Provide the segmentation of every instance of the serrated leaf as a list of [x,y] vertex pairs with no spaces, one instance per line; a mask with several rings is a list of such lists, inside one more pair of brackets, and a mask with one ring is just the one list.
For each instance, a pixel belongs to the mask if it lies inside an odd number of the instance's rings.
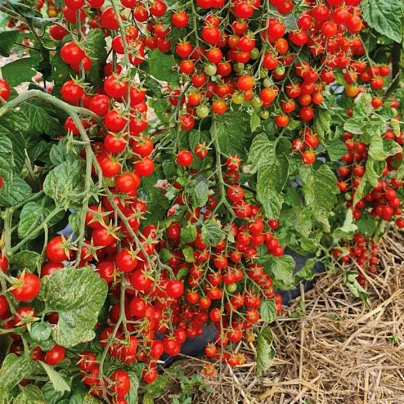
[[11,50],[15,44],[20,34],[20,32],[16,30],[10,30],[12,31],[8,31],[0,32],[0,55],[6,57],[10,55]]
[[20,218],[18,225],[18,234],[20,238],[24,238],[39,226],[46,218],[51,212],[48,208],[37,202],[31,201],[24,205],[21,211]]
[[337,185],[337,180],[333,172],[327,165],[323,164],[317,171],[311,166],[304,165],[300,168],[299,172],[303,187],[303,192],[305,199],[305,203],[313,212],[317,221],[323,225],[323,229],[328,232],[330,231],[329,218],[330,213],[333,209],[337,201],[336,195],[339,191]]
[[386,164],[384,161],[376,161],[371,158],[367,158],[366,167],[365,173],[355,193],[354,203],[358,202],[369,192],[378,185],[378,180],[381,176]]
[[199,181],[194,190],[193,195],[193,207],[201,207],[207,204],[208,198],[209,187],[207,183],[203,180],[202,180],[200,181]]
[[194,263],[195,261],[194,255],[194,251],[192,247],[188,246],[187,246],[183,248],[182,251],[183,254],[186,262],[189,263]]
[[261,202],[266,216],[272,218],[278,218],[284,199],[283,194],[283,189],[287,182],[289,175],[289,162],[287,157],[283,154],[277,156],[259,169],[257,179],[257,199]]
[[36,74],[39,66],[39,57],[37,56],[30,57],[19,59],[9,63],[2,67],[2,74],[3,78],[7,81],[11,88],[19,85],[25,82],[31,81]]
[[260,315],[262,319],[266,322],[270,324],[271,323],[275,320],[277,312],[276,309],[276,304],[274,300],[269,300],[265,299],[264,301],[263,299],[260,309]]
[[22,389],[21,393],[16,397],[15,402],[19,404],[46,404],[45,397],[44,397],[42,392],[37,385],[29,384],[23,388]]
[[155,381],[151,383],[146,385],[145,388],[146,392],[152,396],[152,397],[156,397],[164,393],[168,382],[169,382],[169,376],[167,375],[159,375]]
[[0,371],[0,402],[10,402],[7,397],[9,397],[8,394],[20,381],[27,377],[31,374],[31,359],[25,355],[18,357],[14,354],[7,355],[2,364]]
[[254,111],[253,111],[250,117],[250,124],[251,132],[253,132],[261,126],[261,120],[258,114]]
[[66,208],[74,204],[80,204],[83,198],[77,195],[83,193],[84,189],[84,162],[77,160],[72,162],[64,162],[49,172],[44,182],[43,187],[45,194],[51,197],[56,203],[58,205],[64,206]]
[[46,372],[49,378],[53,385],[55,391],[62,393],[66,392],[71,390],[70,387],[58,372],[54,370],[54,368],[45,363],[41,361],[39,361],[39,362],[42,366]]
[[179,78],[179,74],[172,69],[176,64],[175,60],[172,56],[165,54],[161,53],[157,48],[148,54],[147,60],[149,68],[149,72],[151,76],[158,80],[163,81],[174,83],[178,82]]
[[64,133],[64,129],[60,122],[56,119],[50,115],[41,107],[32,103],[26,103],[21,106],[21,110],[24,114],[31,124],[31,130],[34,134],[39,135],[44,133],[52,137],[60,135]]
[[354,297],[360,298],[362,300],[368,305],[368,295],[365,289],[362,288],[359,284],[357,279],[358,277],[358,272],[356,271],[345,271],[343,274],[344,283],[348,288]]
[[353,116],[346,121],[343,127],[345,131],[352,132],[350,133],[356,134],[360,134],[364,133],[365,126],[364,123],[363,118],[360,116]]
[[218,221],[214,220],[209,220],[211,221],[206,221],[203,225],[201,229],[201,237],[203,242],[209,246],[216,246],[221,240],[225,238],[225,235],[220,226]]
[[26,199],[32,194],[32,190],[30,186],[23,179],[16,175],[12,176],[12,182],[8,188],[3,186],[0,190],[0,205],[9,206],[14,206],[22,202]]
[[126,396],[126,400],[128,404],[137,404],[138,402],[138,396],[139,380],[137,376],[134,372],[128,372],[128,373],[130,380],[130,388],[129,392]]
[[319,108],[315,115],[313,122],[313,127],[314,133],[319,134],[320,138],[324,138],[325,134],[329,132],[330,130],[330,125],[332,120],[331,118],[331,114],[329,110],[323,108]]
[[244,140],[246,136],[246,131],[248,123],[248,113],[247,115],[240,112],[225,112],[227,113],[215,117],[215,124],[218,140],[221,152],[225,154],[236,154],[241,157],[243,157],[245,153],[244,144]]
[[347,149],[344,142],[340,139],[335,139],[328,145],[327,150],[328,153],[331,161],[339,161],[341,157],[345,155],[347,153]]
[[95,86],[99,86],[104,75],[103,76],[102,66],[104,66],[107,56],[106,44],[104,32],[100,29],[91,29],[88,34],[87,40],[84,45],[89,51],[88,55],[92,61],[92,65],[88,72],[86,72],[86,78],[89,82]]
[[45,306],[46,312],[57,312],[59,315],[59,320],[56,326],[52,331],[52,336],[57,344],[66,347],[72,347],[82,342],[91,341],[95,336],[93,329],[98,320],[98,316],[106,298],[108,289],[105,281],[99,277],[99,275],[90,268],[87,267],[79,270],[68,268],[61,270],[41,279],[41,287],[38,299],[44,302]]
[[365,211],[362,211],[361,218],[356,221],[356,224],[360,233],[366,237],[369,238],[374,234],[376,228],[375,219],[372,215]]
[[373,135],[375,136],[372,136],[370,144],[368,153],[371,158],[377,161],[384,161],[388,157],[386,152],[384,150],[384,146],[382,137],[377,135]]
[[273,346],[273,337],[271,329],[269,327],[265,327],[257,336],[257,357],[256,361],[257,365],[257,376],[261,377],[266,370],[269,369],[276,354],[275,348]]
[[197,230],[195,225],[189,224],[185,227],[181,228],[181,235],[180,237],[182,242],[186,243],[190,243],[192,242],[196,239],[197,235]]
[[401,0],[363,0],[360,6],[361,6],[363,18],[369,26],[375,29],[378,33],[387,37],[396,42],[400,43],[402,40],[402,24],[403,6]]
[[403,149],[401,145],[396,142],[392,140],[383,140],[383,149],[387,156],[394,156],[399,153],[402,153]]
[[354,234],[358,228],[357,227],[354,223],[353,220],[353,213],[352,209],[348,209],[346,215],[343,226],[340,227],[334,230],[333,234],[333,238],[335,242],[343,238],[346,240],[350,240],[353,238]]
[[163,219],[170,205],[169,201],[166,197],[162,192],[162,189],[155,186],[157,183],[157,178],[156,173],[152,175],[147,177],[143,177],[142,180],[141,187],[139,188],[140,192],[144,194],[144,198],[147,202],[147,208],[148,214],[146,218],[145,224],[156,224]]
[[11,257],[9,259],[9,263],[12,267],[17,268],[20,270],[26,268],[33,270],[37,268],[41,256],[37,253],[33,251],[28,250],[24,250],[15,254]]
[[258,134],[254,138],[249,151],[248,156],[247,164],[250,164],[249,172],[252,174],[256,173],[259,169],[273,160],[274,156],[274,142],[270,141],[269,140],[266,134]]
[[304,280],[309,280],[313,278],[316,272],[315,269],[315,265],[318,261],[318,259],[316,258],[308,258],[303,267],[297,272],[294,275],[294,280],[295,284],[297,284]]
[[8,137],[0,135],[0,175],[3,180],[3,184],[0,190],[0,204],[2,199],[1,196],[3,196],[3,198],[7,198],[10,193],[11,186],[13,178],[13,170],[15,166],[13,151],[13,146],[11,141]]
[[269,257],[271,258],[263,263],[265,270],[269,273],[272,278],[274,282],[275,287],[284,290],[289,290],[295,286],[293,276],[293,272],[296,265],[295,261],[293,257],[288,255],[284,255],[278,258]]

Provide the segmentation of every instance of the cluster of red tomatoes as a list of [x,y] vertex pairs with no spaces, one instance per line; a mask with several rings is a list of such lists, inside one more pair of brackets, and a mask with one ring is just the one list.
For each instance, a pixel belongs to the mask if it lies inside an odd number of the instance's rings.
[[[396,163],[402,159],[402,151],[387,158],[386,165],[376,186],[360,200],[354,203],[356,192],[362,181],[366,171],[366,164],[369,150],[367,145],[355,139],[354,134],[346,132],[343,136],[347,152],[341,159],[344,164],[338,168],[339,181],[338,186],[341,192],[346,193],[346,207],[352,210],[354,219],[359,220],[364,212],[369,213],[374,218],[379,218],[386,223],[394,219],[398,228],[404,228],[404,219],[402,218],[401,201],[397,193],[403,186],[403,182],[388,174],[396,170]],[[378,262],[378,246],[371,240],[365,240],[364,236],[357,233],[354,239],[354,244],[349,247],[349,254],[345,255],[338,249],[334,250],[334,256],[339,257],[340,261],[345,263],[355,259],[358,264],[366,268],[371,273],[375,273]],[[404,134],[400,133],[396,135],[392,129],[387,129],[383,139],[387,141],[395,141],[401,146],[404,142]],[[380,107],[378,101],[374,98],[371,105],[376,109]],[[398,103],[395,99],[392,103],[393,108],[398,108]],[[367,248],[368,242],[372,253],[369,258]],[[359,279],[364,282],[362,274]],[[348,247],[346,241],[343,246]]]
[[[214,324],[218,331],[215,340],[206,347],[206,355],[213,360],[225,360],[231,366],[244,364],[244,356],[234,352],[233,345],[241,340],[255,341],[254,327],[260,319],[260,308],[265,300],[271,301],[278,313],[282,310],[281,297],[274,293],[273,281],[258,261],[259,251],[278,259],[285,253],[276,235],[279,223],[276,219],[267,220],[260,206],[250,203],[240,179],[241,159],[236,155],[220,155],[215,163],[223,175],[223,198],[215,198],[219,185],[211,186],[205,207],[191,208],[193,199],[179,180],[172,183],[174,193],[164,229],[144,224],[148,206],[139,190],[144,180],[155,172],[155,145],[158,139],[150,135],[146,88],[132,80],[128,71],[143,64],[150,49],[173,54],[182,85],[181,89],[167,87],[165,95],[174,113],[179,128],[188,131],[209,115],[222,115],[230,108],[255,109],[262,120],[273,119],[280,132],[293,120],[301,120],[303,128],[292,144],[292,150],[300,154],[304,164],[314,164],[320,137],[310,127],[318,105],[322,104],[324,86],[334,82],[336,70],[343,70],[347,96],[354,98],[369,86],[376,90],[383,88],[384,79],[390,72],[388,66],[371,66],[353,59],[365,53],[359,34],[363,27],[358,0],[305,1],[305,10],[296,15],[296,25],[288,27],[283,16],[295,11],[292,0],[270,0],[268,4],[259,0],[196,0],[172,11],[163,0],[150,1],[121,0],[117,16],[113,6],[104,6],[104,0],[66,0],[62,15],[69,25],[51,25],[50,34],[55,41],[62,41],[75,24],[81,23],[83,34],[99,26],[110,37],[114,60],[103,65],[104,80],[100,88],[88,89],[84,80],[94,61],[80,42],[71,39],[60,47],[61,60],[84,79],[68,79],[61,88],[61,98],[69,104],[85,108],[91,112],[92,119],[81,119],[81,126],[69,116],[64,123],[65,131],[74,136],[90,133],[93,154],[93,178],[102,178],[108,186],[99,203],[88,206],[85,218],[85,237],[80,246],[60,235],[50,239],[46,247],[47,262],[43,265],[40,276],[47,276],[77,262],[79,267],[91,265],[110,286],[108,321],[99,325],[98,340],[109,355],[127,365],[136,362],[144,362],[143,378],[148,384],[157,378],[157,365],[163,354],[178,355],[185,340],[203,334],[203,325]],[[403,185],[399,180],[381,179],[376,188],[354,205],[355,191],[365,173],[368,149],[349,132],[342,135],[347,149],[339,169],[339,188],[349,196],[346,207],[353,208],[354,219],[360,219],[363,209],[387,221],[402,214],[396,189]],[[117,370],[107,379],[95,353],[86,350],[77,356],[77,365],[92,394],[108,398],[112,403],[125,404],[131,378],[125,370]],[[342,257],[339,249],[335,253],[344,263],[354,258],[360,266],[369,263],[369,272],[374,272],[377,264],[377,246],[357,234],[352,245],[341,243],[349,252]],[[176,155],[176,170],[195,182],[200,173],[191,169],[195,156],[202,160],[209,156],[211,143],[198,143],[194,150],[180,150]],[[33,322],[36,316],[33,306],[21,306],[11,321],[7,299],[0,295],[0,313],[5,329]],[[24,273],[16,281],[11,291],[18,301],[26,302],[36,298],[41,284],[37,275]],[[65,358],[65,348],[56,346],[46,353],[35,347],[34,357],[56,366]],[[211,245],[202,230],[211,223],[223,237]],[[10,95],[10,86],[0,79],[0,97],[6,101]],[[403,143],[403,136],[388,130],[384,139]],[[219,205],[227,205],[233,220],[219,216]],[[397,154],[387,161],[384,177],[394,168],[394,159],[403,157]],[[13,334],[12,352],[21,352],[19,337]],[[51,324],[58,324],[58,315],[54,312],[46,317]],[[383,101],[376,96],[371,103],[374,109],[380,108]],[[8,269],[7,258],[0,259],[2,271]],[[208,376],[215,372],[213,363],[204,370]],[[404,228],[404,220],[398,217],[397,225]],[[82,159],[92,159],[83,149]],[[175,29],[183,39],[172,36]],[[129,65],[119,62],[128,58]]]

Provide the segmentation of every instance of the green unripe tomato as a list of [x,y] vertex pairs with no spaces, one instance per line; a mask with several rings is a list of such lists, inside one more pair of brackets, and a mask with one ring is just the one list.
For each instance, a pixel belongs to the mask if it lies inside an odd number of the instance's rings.
[[267,88],[269,88],[273,87],[273,83],[271,79],[267,78],[266,77],[263,81],[263,86]]
[[268,75],[268,71],[265,69],[261,69],[260,72],[260,79],[263,79],[267,77]]
[[208,106],[204,105],[199,105],[196,110],[196,112],[199,118],[204,118],[208,116],[210,112],[210,110]]
[[251,52],[250,53],[250,58],[253,60],[255,60],[259,58],[260,54],[260,52],[258,48],[253,48]]
[[204,72],[207,74],[205,75],[211,76],[215,75],[217,71],[217,69],[216,65],[210,63],[210,64],[205,65],[204,70]]
[[275,68],[275,73],[279,75],[281,75],[285,74],[285,67],[282,65],[278,65],[276,69]]
[[254,95],[251,100],[251,104],[254,108],[258,108],[262,106],[263,102],[260,98],[259,96],[255,95]]
[[269,117],[269,111],[265,110],[263,110],[260,112],[260,116],[263,120],[267,120]]
[[235,72],[240,73],[244,70],[244,64],[242,63],[239,63],[235,64],[233,68]]
[[233,293],[237,290],[237,286],[236,283],[234,283],[226,285],[226,288],[229,293]]
[[243,94],[239,92],[235,92],[232,96],[232,102],[235,104],[239,105],[243,103],[244,101],[244,96]]

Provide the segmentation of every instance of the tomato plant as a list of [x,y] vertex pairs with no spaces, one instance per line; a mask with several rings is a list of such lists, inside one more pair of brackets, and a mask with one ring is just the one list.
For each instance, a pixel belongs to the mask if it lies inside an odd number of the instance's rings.
[[[33,0],[0,4],[0,55],[13,57],[0,71],[0,199],[2,234],[0,241],[0,332],[12,343],[0,370],[0,402],[19,402],[84,400],[89,393],[99,402],[136,403],[139,390],[147,398],[164,391],[165,377],[158,375],[161,355],[177,356],[185,340],[203,334],[206,323],[215,326],[218,335],[205,349],[210,362],[203,370],[206,377],[216,374],[215,362],[226,361],[229,366],[244,365],[246,358],[234,349],[241,340],[257,345],[257,375],[267,370],[275,354],[269,325],[282,310],[282,298],[276,291],[289,289],[314,275],[314,264],[321,262],[330,269],[338,261],[344,270],[342,279],[356,297],[365,298],[366,277],[378,275],[378,243],[388,225],[404,229],[402,209],[404,179],[402,116],[404,98],[401,85],[402,7],[400,0],[378,0],[379,8],[370,0],[192,0],[181,2],[174,0],[137,1],[133,0]],[[290,251],[312,256],[298,273]]]

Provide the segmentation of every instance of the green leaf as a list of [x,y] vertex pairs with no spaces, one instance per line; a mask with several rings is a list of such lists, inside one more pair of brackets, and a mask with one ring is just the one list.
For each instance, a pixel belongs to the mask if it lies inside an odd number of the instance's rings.
[[50,338],[52,329],[50,323],[46,322],[36,322],[34,323],[33,323],[29,331],[29,333],[33,341],[40,343],[46,341]]
[[378,180],[381,176],[386,164],[384,161],[376,161],[369,157],[366,163],[366,168],[365,173],[355,193],[354,203],[357,203],[359,201],[378,184]]
[[25,138],[23,134],[19,132],[11,133],[6,132],[5,135],[11,140],[12,144],[12,150],[14,161],[14,171],[16,174],[20,174],[25,164],[27,144]]
[[147,200],[147,205],[148,213],[147,219],[145,224],[156,224],[163,219],[169,207],[169,201],[162,192],[162,189],[154,186],[157,184],[157,177],[156,173],[152,175],[147,177],[143,177],[142,180],[140,191],[145,194],[145,200]]
[[169,382],[169,376],[167,375],[159,375],[155,381],[151,383],[146,385],[145,388],[146,392],[152,396],[152,397],[156,397],[164,393],[168,382]]
[[63,127],[58,120],[53,117],[46,112],[42,107],[31,102],[32,103],[26,103],[21,106],[21,110],[29,121],[31,125],[31,130],[34,134],[39,135],[44,133],[52,137],[54,137],[64,133],[65,131]]
[[371,214],[366,211],[362,210],[361,214],[361,218],[356,221],[356,224],[358,228],[358,231],[366,237],[369,238],[374,234],[376,228],[375,219]]
[[346,240],[351,240],[353,237],[358,228],[354,223],[353,220],[353,213],[352,209],[348,209],[347,211],[345,220],[343,226],[338,228],[334,230],[333,235],[334,242],[335,241],[337,241],[343,238]]
[[287,182],[289,174],[289,162],[287,157],[282,153],[259,169],[257,179],[257,198],[261,203],[267,217],[274,218],[278,217],[284,200],[283,194],[282,193],[283,189]]
[[19,404],[46,404],[45,397],[44,397],[42,392],[37,385],[30,384],[28,385],[22,389],[21,393],[16,397],[15,402]]
[[196,239],[197,235],[197,230],[195,225],[189,224],[185,227],[181,228],[181,241],[183,241],[185,243],[190,243],[194,241]]
[[86,78],[89,82],[95,86],[99,87],[101,83],[102,78],[104,77],[102,69],[104,65],[107,58],[107,54],[105,37],[104,32],[100,29],[91,29],[88,34],[87,40],[85,43],[85,48],[89,50],[88,55],[92,61],[92,65],[90,69],[86,74]]
[[15,44],[20,34],[20,32],[16,30],[11,30],[13,31],[8,31],[0,32],[0,55],[6,57],[10,55],[11,50]]
[[200,207],[206,205],[208,198],[209,187],[207,183],[203,180],[202,180],[200,181],[199,181],[194,190],[193,197],[193,207]]
[[[0,195],[8,196],[10,193],[11,186],[13,178],[13,170],[15,166],[14,158],[12,141],[8,137],[0,135],[0,175],[3,180],[3,184],[0,190]],[[2,203],[1,200],[2,198],[0,196],[0,203]]]
[[316,171],[312,166],[305,165],[300,168],[299,172],[303,187],[303,191],[305,199],[305,203],[313,212],[317,221],[323,225],[323,229],[328,232],[330,231],[330,227],[328,219],[330,214],[334,207],[337,201],[336,195],[339,191],[337,185],[337,180],[331,168],[324,164]]
[[46,195],[50,196],[56,203],[67,208],[73,204],[80,204],[83,198],[77,195],[83,193],[85,185],[84,182],[84,162],[79,160],[71,162],[64,162],[50,171],[45,180],[43,185],[43,189]]
[[71,390],[70,387],[58,372],[54,370],[54,368],[45,363],[41,361],[39,361],[39,362],[42,366],[46,372],[49,378],[53,385],[55,391],[62,393],[66,392]]
[[275,287],[276,287],[282,290],[289,290],[295,286],[293,277],[293,273],[295,266],[295,261],[293,257],[288,255],[284,255],[276,259],[271,256],[270,265],[264,265],[265,270],[267,270],[273,279]]
[[25,250],[24,250],[15,254],[10,258],[9,259],[9,263],[12,267],[17,268],[20,270],[26,268],[33,270],[38,266],[41,256],[37,253],[33,251]]
[[8,354],[4,360],[2,366],[0,370],[0,402],[11,402],[7,400],[8,394],[20,381],[27,377],[31,374],[31,362],[30,358],[26,357],[25,355],[18,357],[14,354]]
[[343,127],[345,131],[352,132],[350,133],[356,134],[360,134],[364,133],[365,125],[365,123],[362,116],[353,116],[346,121]]
[[167,179],[174,177],[176,174],[176,168],[174,163],[170,160],[164,160],[162,164],[163,171],[166,178],[169,178]]
[[156,49],[149,53],[147,59],[149,68],[149,72],[151,76],[158,80],[163,81],[175,83],[179,81],[179,74],[172,69],[176,64],[175,60],[172,56],[165,54],[161,53],[158,49]]
[[268,300],[264,299],[262,303],[260,309],[260,315],[263,320],[268,323],[272,323],[275,320],[277,312],[276,311],[276,304],[274,300]]
[[363,18],[370,27],[375,29],[380,34],[385,36],[394,41],[399,43],[402,42],[402,27],[403,5],[401,0],[363,0],[360,6],[361,6]]
[[66,347],[72,347],[82,342],[91,341],[95,336],[93,329],[98,320],[98,316],[107,295],[107,285],[105,281],[99,277],[97,273],[87,267],[79,270],[68,268],[61,270],[41,279],[41,289],[38,298],[45,303],[46,312],[57,312],[59,315],[58,325],[52,331],[52,336],[57,344]]
[[126,400],[128,404],[137,404],[138,402],[138,396],[139,380],[137,376],[134,372],[128,372],[128,374],[130,378],[130,388],[129,392],[126,397]]
[[274,142],[269,141],[268,137],[264,134],[260,134],[255,136],[252,143],[249,151],[248,156],[247,164],[250,164],[249,172],[252,174],[256,173],[259,169],[268,163],[268,161],[272,161],[274,156]]
[[18,225],[18,234],[19,238],[24,238],[39,226],[50,213],[49,209],[36,202],[32,201],[24,205],[21,211],[20,218]]
[[210,130],[213,130],[216,125],[216,131],[221,152],[229,155],[232,154],[236,154],[241,157],[243,157],[245,153],[244,145],[244,141],[246,134],[249,116],[240,112],[227,112],[221,115],[217,115],[215,118],[216,121]]
[[347,153],[347,149],[344,143],[341,139],[335,139],[328,145],[327,150],[328,153],[331,161],[339,161],[341,157],[345,155]]
[[225,238],[225,235],[221,228],[220,224],[221,223],[216,220],[212,219],[213,220],[205,221],[201,229],[201,235],[202,241],[206,244],[210,246],[216,246],[221,240]]
[[297,284],[304,280],[309,280],[313,278],[316,272],[315,269],[315,265],[318,261],[318,259],[316,258],[308,258],[304,266],[297,272],[294,275],[294,280],[295,284]]
[[315,115],[313,123],[313,127],[314,133],[318,134],[320,138],[324,138],[325,134],[329,132],[330,130],[330,125],[332,121],[331,114],[329,110],[323,108],[319,108]]
[[371,158],[377,161],[384,161],[388,157],[386,152],[384,150],[384,146],[382,137],[377,135],[373,135],[375,136],[372,136],[368,153]]
[[384,151],[387,155],[388,156],[393,156],[397,154],[402,152],[403,150],[402,146],[401,146],[396,142],[392,140],[383,140],[383,147]]
[[359,284],[357,280],[358,276],[358,272],[356,271],[345,271],[343,274],[344,283],[348,288],[354,297],[360,298],[362,300],[368,305],[368,295],[365,289],[362,288]]
[[2,74],[3,78],[7,81],[11,88],[19,85],[24,82],[31,81],[36,74],[39,64],[39,56],[33,56],[25,58],[18,59],[2,67]]
[[270,327],[266,327],[258,334],[257,339],[257,357],[256,361],[257,365],[257,376],[261,377],[266,370],[269,369],[276,354],[275,348],[273,346],[273,336]]
[[189,263],[194,263],[195,261],[194,255],[194,251],[192,247],[188,246],[187,246],[183,248],[182,251],[183,254],[186,262]]
[[261,120],[258,114],[254,111],[253,111],[250,117],[250,124],[251,132],[253,132],[258,128],[261,126]]
[[23,179],[18,176],[14,175],[12,181],[8,194],[6,192],[6,187],[3,191],[4,186],[0,190],[0,204],[7,206],[14,206],[22,202],[26,199],[32,194],[32,190],[30,186]]

